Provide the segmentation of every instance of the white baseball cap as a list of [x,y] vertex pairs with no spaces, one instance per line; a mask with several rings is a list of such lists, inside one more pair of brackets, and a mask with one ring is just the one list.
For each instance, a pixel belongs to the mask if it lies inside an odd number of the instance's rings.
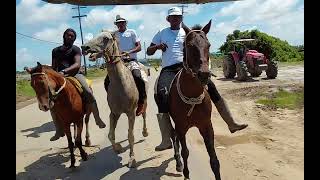
[[175,7],[171,7],[168,11],[168,16],[173,15],[181,15],[182,17],[182,13],[180,9],[181,8]]

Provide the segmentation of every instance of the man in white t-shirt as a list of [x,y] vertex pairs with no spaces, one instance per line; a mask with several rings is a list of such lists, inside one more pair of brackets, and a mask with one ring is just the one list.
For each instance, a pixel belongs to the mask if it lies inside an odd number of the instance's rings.
[[[158,107],[158,112],[157,116],[162,138],[162,142],[154,149],[157,151],[161,151],[167,149],[172,148],[172,144],[170,138],[173,128],[170,121],[169,111],[168,104],[168,97],[170,85],[176,74],[184,66],[182,65],[183,59],[183,44],[185,35],[185,31],[181,27],[180,25],[182,21],[182,14],[181,10],[177,7],[173,7],[168,10],[168,15],[165,19],[170,23],[170,27],[165,28],[161,30],[154,36],[150,45],[147,50],[147,55],[152,55],[158,50],[162,50],[162,62],[161,60],[162,68],[159,77],[157,81],[156,88],[154,96],[156,103]],[[218,92],[213,82],[209,79],[208,88],[208,92],[211,99],[217,108],[218,111],[223,119],[228,125],[230,132],[232,133],[247,127],[247,124],[239,124],[235,122],[226,104],[223,99]]]
[[[137,52],[141,51],[141,47],[140,40],[135,31],[135,30],[127,28],[127,20],[119,15],[117,15],[114,23],[117,27],[118,29],[115,33],[116,36],[119,42],[119,47],[121,55],[122,54],[126,54],[127,57],[123,58],[124,62],[128,63],[127,67],[130,69],[134,78],[139,94],[138,106],[136,111],[136,115],[138,116],[142,114],[145,110],[146,107],[144,102],[146,101],[146,97],[147,97],[145,88],[145,84],[141,74],[141,68],[137,60]],[[110,81],[108,75],[105,80],[105,86],[107,87]]]

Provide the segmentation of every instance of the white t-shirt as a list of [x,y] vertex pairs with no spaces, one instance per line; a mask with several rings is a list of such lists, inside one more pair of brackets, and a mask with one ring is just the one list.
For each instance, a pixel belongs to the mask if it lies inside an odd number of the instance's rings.
[[[136,47],[135,44],[135,43],[140,41],[140,40],[135,31],[136,30],[130,29],[126,29],[125,31],[121,33],[122,32],[116,31],[116,33],[115,33],[119,40],[120,51],[128,51]],[[131,53],[130,56],[130,58],[135,59],[137,59],[137,53]]]
[[162,52],[162,68],[169,66],[174,64],[183,62],[183,44],[185,35],[185,31],[181,27],[180,30],[172,30],[168,27],[159,31],[152,39],[152,43],[157,45],[163,43],[164,43],[168,46],[165,52]]

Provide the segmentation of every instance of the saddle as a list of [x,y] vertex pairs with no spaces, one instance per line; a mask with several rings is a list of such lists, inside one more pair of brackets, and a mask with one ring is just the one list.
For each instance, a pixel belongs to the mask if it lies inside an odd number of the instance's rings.
[[[65,78],[68,79],[76,88],[80,94],[81,96],[83,92],[83,88],[81,84],[75,77],[70,76]],[[90,80],[86,78],[86,81],[89,87],[91,88],[92,86],[92,80]]]

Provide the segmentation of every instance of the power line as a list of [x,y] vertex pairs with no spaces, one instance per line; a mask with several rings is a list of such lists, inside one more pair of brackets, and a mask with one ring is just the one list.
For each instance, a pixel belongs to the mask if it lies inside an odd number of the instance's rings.
[[50,41],[39,39],[32,36],[27,35],[17,32],[16,33],[18,34],[29,38],[41,41],[50,43],[59,44],[63,44],[61,43]]

